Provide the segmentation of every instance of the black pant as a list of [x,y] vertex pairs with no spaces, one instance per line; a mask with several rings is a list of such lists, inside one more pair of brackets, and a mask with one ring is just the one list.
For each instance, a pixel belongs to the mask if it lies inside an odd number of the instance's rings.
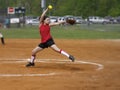
[[1,40],[2,44],[5,44],[4,39],[4,37],[1,37]]

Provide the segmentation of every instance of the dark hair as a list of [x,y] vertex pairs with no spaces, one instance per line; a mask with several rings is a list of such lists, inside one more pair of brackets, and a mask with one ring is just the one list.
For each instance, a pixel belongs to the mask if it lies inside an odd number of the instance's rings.
[[[48,16],[44,16],[42,21],[43,23],[45,19],[49,17]],[[40,19],[42,17],[39,17],[39,21]]]

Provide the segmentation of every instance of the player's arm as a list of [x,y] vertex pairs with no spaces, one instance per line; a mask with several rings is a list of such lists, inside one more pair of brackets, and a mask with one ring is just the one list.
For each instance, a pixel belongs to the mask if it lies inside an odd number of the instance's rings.
[[66,22],[64,21],[60,21],[58,22],[50,23],[49,26],[54,26],[58,25],[63,24]]
[[40,17],[40,22],[41,24],[43,20],[46,13],[47,13],[48,9],[48,7],[42,14]]

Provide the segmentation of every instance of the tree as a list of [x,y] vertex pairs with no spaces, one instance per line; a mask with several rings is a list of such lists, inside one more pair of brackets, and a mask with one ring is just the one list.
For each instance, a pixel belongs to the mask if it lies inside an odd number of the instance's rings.
[[[120,0],[46,0],[47,4],[46,2],[47,7],[49,4],[53,5],[53,10],[52,10],[48,12],[52,15],[56,15],[60,16],[69,15],[82,16],[86,17],[91,16],[105,16],[109,15],[114,16],[119,16],[120,14]],[[42,10],[40,6],[41,4],[41,0],[33,0],[35,1],[31,0],[0,0],[0,9],[4,9],[8,7],[8,6],[13,7],[24,6],[26,9],[26,14],[29,15],[40,15],[42,12]]]

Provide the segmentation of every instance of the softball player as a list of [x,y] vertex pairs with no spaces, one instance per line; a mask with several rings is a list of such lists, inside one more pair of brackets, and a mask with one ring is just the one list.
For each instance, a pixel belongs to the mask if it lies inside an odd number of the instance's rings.
[[0,35],[1,41],[3,45],[5,44],[3,35],[2,34],[1,32]]
[[52,23],[50,23],[50,18],[46,16],[45,15],[49,9],[47,8],[42,14],[40,18],[39,30],[41,37],[41,43],[36,47],[32,50],[32,53],[30,61],[26,64],[26,67],[34,66],[35,65],[34,61],[37,53],[42,50],[49,47],[53,49],[55,51],[66,56],[67,57],[73,62],[74,62],[75,58],[71,55],[67,53],[61,49],[58,48],[55,43],[50,33],[50,27],[53,26],[59,25],[65,23],[65,21],[56,22]]
[[[4,38],[1,32],[0,31],[0,36],[2,44],[4,45],[5,44],[4,39]],[[0,27],[1,29],[2,25],[0,22]]]

